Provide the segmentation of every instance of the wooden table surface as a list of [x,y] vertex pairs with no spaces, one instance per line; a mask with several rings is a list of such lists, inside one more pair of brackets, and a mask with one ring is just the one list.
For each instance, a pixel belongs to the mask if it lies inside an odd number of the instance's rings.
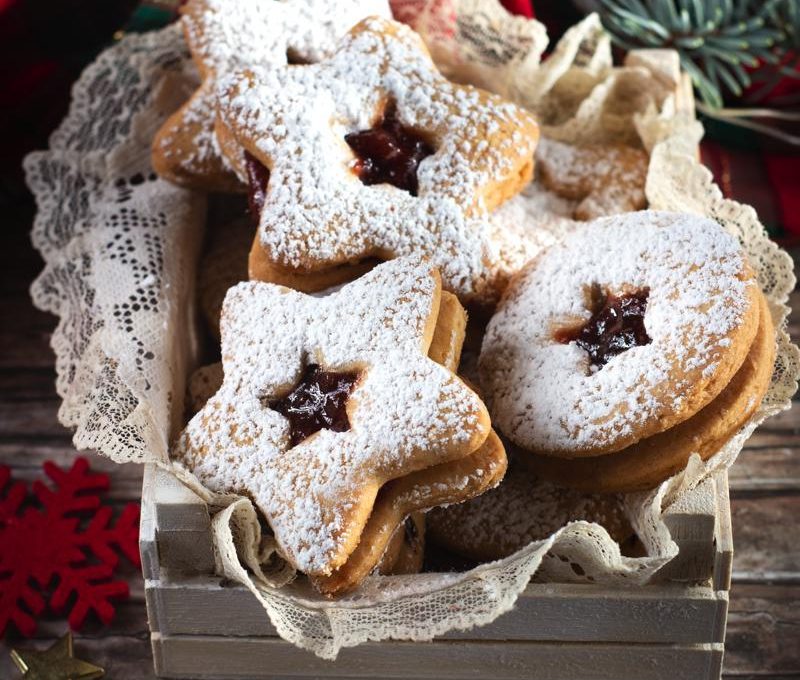
[[[795,408],[767,422],[754,436],[731,471],[730,479],[735,555],[725,660],[726,678],[800,678],[800,466],[800,409]],[[16,202],[3,213],[4,245],[0,252],[0,319],[4,320],[0,329],[0,463],[11,467],[16,478],[29,481],[40,476],[42,461],[49,460],[67,466],[75,456],[69,433],[56,421],[59,402],[54,387],[54,359],[48,342],[56,319],[32,308],[27,289],[43,264],[31,247],[28,235],[33,207],[25,200]],[[129,566],[123,572],[131,586],[131,598],[118,606],[116,619],[108,628],[92,620],[75,636],[77,654],[105,667],[110,680],[150,680],[153,676],[142,580],[137,570]],[[107,501],[117,506],[140,498],[141,470],[135,465],[117,466],[94,454],[86,453],[95,469],[111,473],[112,484]],[[11,646],[47,646],[66,631],[65,621],[56,619],[41,622],[35,640],[25,641],[13,634],[6,637],[0,650],[0,678],[12,680],[20,677],[8,656]],[[792,324],[793,337],[800,338],[800,321]],[[793,306],[800,304],[800,292],[794,293]]]

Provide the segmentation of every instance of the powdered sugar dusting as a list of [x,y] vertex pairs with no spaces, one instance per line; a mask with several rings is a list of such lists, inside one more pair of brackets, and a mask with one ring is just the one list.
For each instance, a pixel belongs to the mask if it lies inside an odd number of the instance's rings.
[[[488,187],[517,173],[522,164],[531,161],[538,133],[535,122],[524,110],[499,98],[468,87],[451,84],[437,72],[417,35],[403,24],[370,17],[348,34],[330,60],[308,66],[246,73],[238,72],[223,80],[220,95],[220,119],[243,146],[269,166],[271,178],[260,224],[261,242],[271,260],[285,267],[318,269],[374,255],[385,258],[416,252],[427,254],[441,270],[446,287],[467,297],[478,295],[492,267],[487,208],[498,202]],[[437,150],[418,165],[418,197],[389,185],[364,186],[352,170],[354,154],[344,141],[344,135],[371,127],[389,98],[395,101],[400,122],[429,136]]]
[[490,221],[490,240],[497,252],[495,259],[498,269],[507,277],[517,272],[544,249],[556,243],[581,223],[571,218],[577,202],[559,196],[543,187],[540,183],[532,182],[518,195],[512,198],[491,214]]
[[[370,15],[391,16],[387,0],[207,0],[190,0],[183,9],[182,22],[192,55],[199,66],[205,84],[182,110],[183,125],[192,128],[193,148],[191,157],[185,161],[191,165],[200,165],[210,159],[222,158],[213,130],[216,113],[215,77],[243,67],[285,67],[290,59],[305,62],[319,61],[333,53],[337,41],[346,31],[363,18]],[[165,135],[161,137],[161,145],[167,148],[175,142],[173,136]]]
[[[437,282],[431,265],[418,258],[401,258],[379,266],[362,278],[325,297],[316,298],[270,284],[251,282],[239,284],[227,293],[222,319],[223,386],[190,422],[176,445],[175,455],[211,490],[248,493],[266,516],[285,555],[298,569],[315,574],[329,573],[335,560],[342,560],[342,543],[361,534],[364,519],[358,509],[369,508],[382,482],[466,454],[475,437],[485,436],[484,408],[478,397],[449,371],[427,358],[423,339],[433,308]],[[339,433],[324,429],[290,449],[288,420],[265,405],[293,388],[307,363],[316,363],[331,371],[359,370],[362,375],[347,404],[351,430]]]
[[371,15],[392,16],[386,0],[249,0],[190,0],[183,12],[183,22],[193,53],[202,59],[207,67],[221,74],[238,66],[251,67],[262,65],[287,65],[289,61],[316,62],[329,56],[334,50],[338,39],[361,19]]
[[[718,362],[726,350],[726,336],[742,325],[745,314],[750,310],[753,281],[736,238],[710,220],[687,214],[646,211],[597,220],[578,228],[527,266],[511,286],[486,330],[480,358],[480,374],[495,424],[519,446],[544,451],[569,451],[602,448],[631,439],[640,426],[680,410],[682,402],[702,386],[704,370]],[[617,292],[631,287],[651,289],[644,324],[652,342],[615,355],[601,370],[590,370],[587,353],[574,344],[559,344],[553,337],[554,328],[589,318],[584,290],[594,282]]]

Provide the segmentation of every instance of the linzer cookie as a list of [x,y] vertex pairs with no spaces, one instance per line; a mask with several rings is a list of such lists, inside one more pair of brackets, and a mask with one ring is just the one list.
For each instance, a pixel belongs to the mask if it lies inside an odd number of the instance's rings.
[[337,40],[358,21],[370,15],[391,16],[386,0],[337,0],[322,2],[318,0],[190,0],[182,8],[182,23],[186,40],[201,78],[200,86],[189,100],[165,122],[153,141],[153,167],[160,175],[178,184],[204,190],[239,190],[241,185],[222,156],[214,133],[216,110],[216,83],[217,77],[237,68],[284,67],[288,64],[319,61],[332,53]]
[[645,185],[649,161],[648,155],[644,150],[620,144],[612,145],[594,145],[579,147],[543,138],[537,148],[536,156],[538,177],[546,188],[565,198],[579,201],[572,214],[575,219],[584,221],[642,209],[646,207]]
[[488,214],[530,181],[538,129],[532,116],[519,107],[475,88],[450,83],[437,72],[419,36],[401,23],[370,17],[351,30],[332,57],[320,63],[288,69],[241,70],[225,79],[220,92],[218,136],[231,164],[242,178],[249,178],[251,195],[259,197],[259,227],[250,258],[251,279],[283,282],[286,275],[306,291],[317,290],[352,276],[351,266],[369,258],[388,259],[410,253],[425,253],[441,270],[444,286],[464,299],[494,300],[502,286],[497,280],[498,254],[490,239]]
[[[602,488],[628,488],[634,478],[637,487],[684,465],[691,451],[713,454],[720,434],[713,418],[697,417],[706,408],[721,408],[726,388],[736,380],[749,355],[758,365],[747,407],[733,414],[733,421],[742,422],[766,390],[774,349],[761,348],[760,340],[774,344],[768,318],[761,310],[761,292],[736,238],[710,220],[687,214],[647,211],[597,220],[572,232],[529,264],[510,286],[487,330],[480,356],[480,375],[495,425],[518,446],[533,454],[568,459],[622,455],[637,443],[641,452],[684,423],[686,447],[663,446],[670,465],[651,469],[647,456],[630,454],[636,472]],[[594,478],[587,478],[582,488],[596,488]],[[558,477],[567,483],[571,472]],[[702,445],[710,437],[716,444]]]
[[542,480],[514,460],[502,482],[495,488],[478,497],[460,504],[435,509],[426,515],[427,536],[430,541],[460,556],[481,562],[497,560],[508,556],[535,541],[543,540],[569,523],[579,520],[601,524],[616,542],[621,543],[631,536],[633,531],[626,517],[620,497],[616,495],[586,494]]
[[769,386],[773,371],[776,349],[774,329],[766,302],[762,294],[759,301],[759,322],[757,334],[740,368],[719,395],[697,413],[681,423],[659,434],[648,437],[614,454],[578,459],[565,459],[549,456],[533,455],[526,457],[524,462],[529,468],[547,479],[581,490],[592,490],[601,492],[642,490],[650,488],[684,468],[691,455],[697,453],[704,461],[721,449],[740,429],[757,410]]
[[[506,466],[505,450],[493,432],[481,448],[467,457],[424,470],[387,483],[380,489],[368,522],[361,534],[358,546],[343,565],[329,576],[317,576],[313,581],[318,590],[329,595],[336,595],[353,588],[370,573],[391,574],[404,574],[418,572],[424,556],[425,524],[421,510],[427,510],[439,504],[455,503],[475,496],[494,486],[503,476]],[[453,295],[442,290],[436,325],[428,352],[428,357],[453,371],[458,366],[466,327],[466,312]],[[195,413],[222,385],[222,364],[213,364],[198,369],[192,374],[189,385],[189,400]]]
[[328,595],[338,595],[355,587],[370,573],[388,547],[397,528],[407,516],[439,506],[459,503],[477,496],[494,487],[504,476],[507,464],[504,448],[498,436],[492,431],[484,444],[475,453],[458,460],[442,464],[393,480],[382,487],[375,502],[370,518],[364,529],[358,546],[345,564],[328,576],[314,576],[312,581],[317,589]]
[[432,264],[418,258],[402,258],[380,265],[360,279],[327,296],[315,298],[274,285],[257,282],[241,283],[229,291],[224,304],[221,324],[224,376],[221,388],[190,421],[176,444],[175,456],[213,491],[249,494],[270,524],[282,553],[293,566],[315,578],[329,575],[346,563],[357,547],[384,485],[479,453],[491,433],[487,411],[478,397],[454,373],[428,356],[437,325],[441,295],[439,276]]

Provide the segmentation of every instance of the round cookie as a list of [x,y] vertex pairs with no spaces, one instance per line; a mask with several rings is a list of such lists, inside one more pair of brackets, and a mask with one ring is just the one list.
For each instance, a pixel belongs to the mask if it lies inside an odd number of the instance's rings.
[[224,299],[228,290],[239,282],[247,280],[247,258],[253,231],[252,223],[246,218],[242,218],[210,231],[206,252],[202,257],[198,273],[198,294],[200,309],[211,333],[218,341],[220,338],[220,316]]
[[511,465],[504,479],[497,487],[474,499],[429,512],[426,517],[427,536],[431,542],[463,557],[482,562],[505,558],[534,541],[544,539],[570,522],[580,520],[598,523],[606,529],[614,540],[621,543],[631,536],[633,531],[625,515],[620,498],[615,495],[588,495],[552,484],[539,478],[515,460]]
[[645,211],[595,220],[576,229],[529,264],[511,283],[486,331],[479,364],[482,383],[495,425],[513,442],[529,452],[571,458],[595,456],[616,452],[687,420],[714,399],[725,388],[746,357],[758,328],[760,293],[752,271],[735,237],[709,219],[687,214]]
[[543,478],[584,491],[609,492],[628,492],[652,488],[685,467],[691,455],[697,453],[704,461],[716,453],[749,419],[758,408],[769,386],[773,371],[776,349],[774,330],[766,301],[762,294],[760,302],[760,321],[757,334],[743,364],[719,396],[689,419],[664,432],[645,439],[617,453],[604,456],[570,460],[538,455],[525,456],[524,463]]

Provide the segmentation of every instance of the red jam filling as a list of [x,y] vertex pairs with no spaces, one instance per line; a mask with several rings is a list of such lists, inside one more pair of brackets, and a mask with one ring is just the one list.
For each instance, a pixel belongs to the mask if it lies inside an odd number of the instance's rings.
[[579,327],[558,330],[555,334],[556,341],[565,344],[574,342],[588,353],[592,364],[601,368],[613,357],[633,347],[645,345],[651,342],[644,325],[644,319],[650,290],[646,288],[634,292],[615,295],[595,285],[592,289],[591,308],[592,315],[586,323]]
[[351,429],[346,410],[346,403],[359,378],[359,373],[341,373],[324,371],[317,365],[312,364],[306,368],[299,383],[287,396],[269,403],[269,408],[282,414],[289,420],[291,447],[295,446],[323,428],[338,432],[343,432]]
[[420,162],[435,151],[424,138],[410,128],[403,126],[397,118],[396,106],[392,103],[385,108],[383,119],[374,127],[370,129],[347,134],[344,139],[357,155],[353,168],[361,181],[366,185],[389,183],[416,196],[418,189],[417,170]]
[[248,180],[248,205],[250,214],[255,223],[259,223],[261,212],[266,199],[267,188],[270,176],[270,170],[251,154],[245,150],[244,155],[245,168]]

